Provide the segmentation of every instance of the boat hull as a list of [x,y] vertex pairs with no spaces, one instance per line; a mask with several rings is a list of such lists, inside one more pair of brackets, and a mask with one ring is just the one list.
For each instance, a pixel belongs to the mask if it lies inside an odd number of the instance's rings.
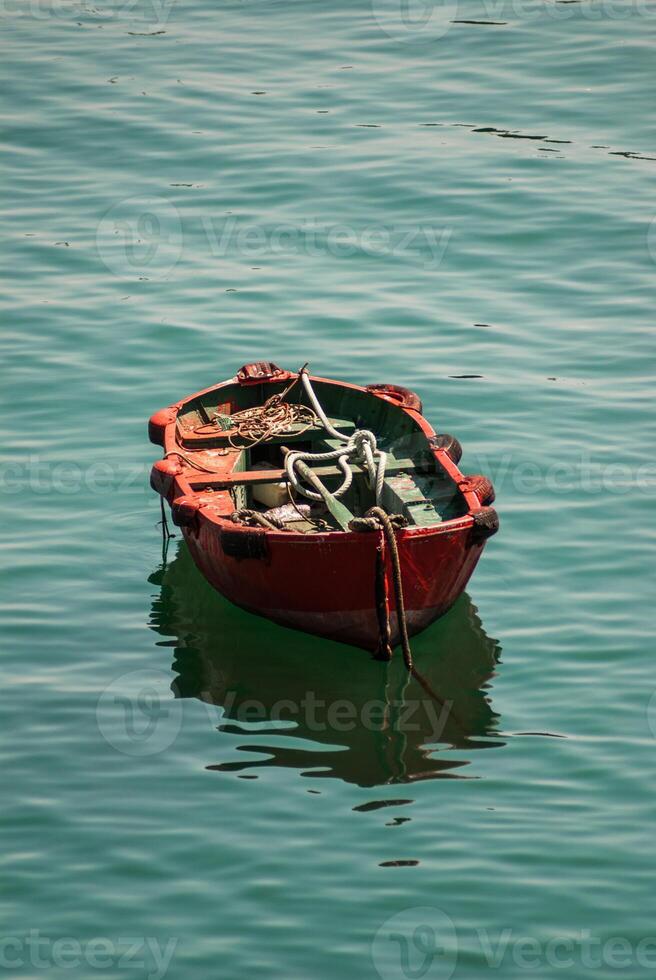
[[[153,465],[150,484],[171,506],[173,521],[181,528],[195,563],[212,586],[236,605],[280,624],[373,651],[379,650],[381,635],[379,617],[389,618],[393,646],[399,639],[391,559],[381,530],[350,530],[307,534],[250,527],[231,519],[236,505],[230,489],[236,472],[236,454],[208,447],[206,434],[192,442],[192,433],[180,426],[180,416],[204,395],[223,412],[237,391],[257,383],[261,401],[294,376],[264,361],[243,367],[237,376],[154,413],[149,422],[150,439],[164,449],[164,457]],[[421,413],[421,403],[415,394],[393,385],[360,386],[314,377],[311,381],[356,400],[360,410],[373,399],[373,408],[395,413],[397,430],[412,433],[461,501],[460,515],[427,526],[411,525],[396,530],[408,632],[415,635],[448,610],[463,592],[478,561],[487,538],[497,530],[498,518],[490,505],[495,496],[489,480],[464,476],[458,468],[461,448],[452,436],[437,435]]]
[[[378,533],[314,536],[300,540],[294,535],[267,535],[267,552],[260,557],[231,558],[223,551],[220,534],[211,524],[205,524],[195,533],[185,528],[185,538],[196,565],[215,589],[238,606],[285,626],[374,651],[378,648],[380,634],[376,610],[375,568],[377,548],[384,546]],[[472,541],[471,529],[465,526],[441,534],[438,529],[421,533],[401,531],[396,534],[401,565],[407,625],[410,636],[420,632],[447,611],[464,590],[483,550],[483,543]],[[389,560],[386,569],[386,587],[393,646],[400,641]]]

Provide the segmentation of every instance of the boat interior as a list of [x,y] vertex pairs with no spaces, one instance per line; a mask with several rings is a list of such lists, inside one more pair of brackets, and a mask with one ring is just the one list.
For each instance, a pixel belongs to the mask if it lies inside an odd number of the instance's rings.
[[[178,413],[177,440],[187,458],[195,460],[200,467],[197,478],[190,479],[193,490],[210,492],[230,488],[236,510],[248,509],[267,516],[272,514],[290,530],[309,532],[341,529],[323,503],[315,504],[293,492],[286,479],[284,464],[286,450],[320,453],[337,449],[342,443],[326,430],[322,422],[307,411],[299,413],[303,420],[289,424],[283,431],[257,439],[247,438],[234,415],[263,405],[272,395],[284,393],[290,384],[288,380],[263,384],[241,385],[237,383],[213,389],[187,401]],[[325,414],[338,433],[348,437],[357,429],[368,429],[376,435],[378,448],[388,454],[381,502],[389,514],[402,514],[409,525],[430,526],[466,514],[467,506],[456,484],[437,461],[416,421],[399,407],[364,390],[351,389],[337,383],[312,379],[312,386]],[[353,516],[360,517],[375,503],[375,492],[369,485],[368,474],[361,464],[352,463],[353,483],[339,500]],[[343,479],[343,473],[333,460],[311,466],[329,491],[338,488]],[[310,410],[309,398],[300,383],[285,392],[284,403]],[[221,470],[217,475],[203,470]]]

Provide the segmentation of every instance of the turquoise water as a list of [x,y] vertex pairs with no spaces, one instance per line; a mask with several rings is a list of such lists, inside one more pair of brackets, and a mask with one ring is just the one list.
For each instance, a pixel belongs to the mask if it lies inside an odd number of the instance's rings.
[[[86,4],[15,0],[3,4],[2,366],[3,656],[2,963],[10,975],[205,978],[380,978],[653,976],[656,961],[653,844],[656,711],[653,659],[655,429],[653,405],[654,133],[652,55],[656,6],[627,0],[566,3],[459,0],[432,7],[294,2]],[[238,611],[209,590],[176,538],[164,568],[145,422],[153,410],[227,376],[254,357],[362,383],[392,381],[417,390],[436,429],[456,434],[464,444],[463,470],[493,477],[502,523],[458,606],[413,643],[416,661],[438,698],[360,652],[284,630]]]

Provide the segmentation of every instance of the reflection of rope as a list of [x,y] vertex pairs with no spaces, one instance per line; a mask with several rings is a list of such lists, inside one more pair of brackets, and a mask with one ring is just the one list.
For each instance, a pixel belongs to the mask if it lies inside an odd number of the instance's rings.
[[[354,518],[349,525],[350,530],[363,531],[381,529],[390,552],[398,623],[404,662],[408,671],[413,672],[413,661],[409,641],[403,591],[401,568],[395,532],[395,524],[399,527],[399,515],[390,516],[380,507],[369,508],[364,518]],[[390,639],[389,612],[385,601],[385,613],[386,621],[382,622],[379,614],[379,620],[381,652],[391,657]],[[376,576],[380,580],[380,570]]]

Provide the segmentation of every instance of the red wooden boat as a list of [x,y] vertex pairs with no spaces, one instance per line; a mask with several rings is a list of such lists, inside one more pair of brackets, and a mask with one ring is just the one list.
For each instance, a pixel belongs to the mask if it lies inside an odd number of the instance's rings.
[[[483,476],[463,476],[458,467],[462,449],[454,437],[436,434],[424,417],[416,394],[396,385],[356,385],[282,370],[268,361],[245,365],[235,377],[183,399],[153,415],[149,423],[149,437],[166,452],[151,471],[151,486],[167,501],[197,566],[212,585],[235,604],[278,623],[387,655],[403,631],[397,614],[400,598],[394,578],[393,551],[397,550],[408,634],[418,633],[446,611],[464,590],[488,538],[498,529],[492,484]],[[395,514],[392,545],[374,515]],[[392,635],[383,637],[385,618]]]

